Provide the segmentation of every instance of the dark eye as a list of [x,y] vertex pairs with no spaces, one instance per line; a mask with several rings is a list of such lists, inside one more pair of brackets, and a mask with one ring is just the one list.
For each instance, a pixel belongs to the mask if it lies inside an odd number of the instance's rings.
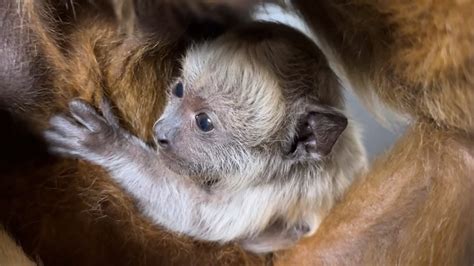
[[184,88],[182,83],[180,82],[178,83],[177,83],[175,87],[174,87],[172,91],[173,95],[174,95],[179,98],[182,98],[184,94]]
[[200,113],[195,117],[198,128],[204,132],[208,132],[212,130],[214,127],[212,123],[212,121],[206,113]]

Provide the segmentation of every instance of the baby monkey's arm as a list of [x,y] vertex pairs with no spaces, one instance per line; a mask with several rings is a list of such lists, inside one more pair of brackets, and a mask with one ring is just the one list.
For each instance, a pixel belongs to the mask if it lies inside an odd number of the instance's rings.
[[141,210],[156,222],[172,230],[185,233],[190,233],[188,229],[196,227],[195,219],[198,215],[196,206],[208,196],[194,184],[190,179],[179,176],[170,171],[160,162],[155,151],[140,139],[121,128],[108,103],[104,100],[101,105],[102,116],[89,104],[81,100],[74,100],[69,103],[70,115],[64,114],[55,116],[50,120],[51,128],[45,132],[45,136],[50,144],[50,149],[54,152],[82,159],[101,166],[107,170],[112,178],[137,200]]
[[[80,158],[103,167],[109,172],[111,177],[138,201],[141,210],[155,222],[171,230],[187,234],[204,240],[223,241],[242,239],[248,233],[242,223],[235,223],[236,219],[252,224],[259,221],[251,221],[250,217],[241,217],[241,213],[231,210],[236,209],[252,209],[265,208],[264,204],[260,205],[246,200],[238,196],[233,199],[210,194],[186,176],[180,176],[169,170],[166,166],[162,165],[155,151],[138,138],[121,128],[108,103],[104,101],[101,105],[102,116],[88,103],[81,100],[74,100],[69,103],[70,115],[56,115],[50,120],[51,128],[44,133],[54,152]],[[283,226],[276,230],[267,231],[251,239],[244,239],[244,245],[247,249],[259,252],[266,252],[289,247],[308,231],[300,225],[289,228]]]

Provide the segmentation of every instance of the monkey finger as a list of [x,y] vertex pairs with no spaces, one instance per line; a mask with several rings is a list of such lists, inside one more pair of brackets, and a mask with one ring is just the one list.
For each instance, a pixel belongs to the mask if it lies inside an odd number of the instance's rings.
[[48,130],[43,133],[43,135],[44,139],[49,143],[55,145],[57,144],[57,141],[63,138],[64,138],[64,136],[53,130]]
[[86,130],[80,125],[79,125],[70,118],[67,117],[63,115],[57,115],[59,116],[55,116],[50,119],[51,130],[53,130],[57,132],[66,137],[78,136],[77,137],[87,134],[88,134]]
[[115,128],[119,128],[119,122],[116,116],[114,115],[112,106],[110,101],[104,96],[105,97],[102,97],[100,105],[100,109],[104,117],[109,124],[110,125]]
[[69,104],[70,111],[75,120],[88,129],[93,132],[99,131],[105,126],[107,126],[105,121],[103,117],[101,117],[91,105],[84,101],[79,99],[74,99]]
[[93,162],[93,158],[97,158],[97,155],[85,146],[81,144],[81,140],[72,138],[65,137],[61,135],[54,131],[45,131],[44,134],[45,139],[49,142],[50,146],[49,146],[48,150],[51,154],[64,155],[70,157],[76,157]]
[[59,147],[51,147],[47,150],[52,154],[60,155],[64,155],[70,157],[77,157],[82,158],[82,156],[80,152],[73,150],[65,148]]
[[72,139],[68,137],[64,136],[59,133],[55,131],[50,130],[46,130],[43,135],[46,140],[50,145],[50,148],[60,148],[67,149],[71,150],[78,149],[79,145],[78,144],[78,140],[76,139]]
[[72,148],[72,138],[65,136],[59,132],[57,131],[52,130],[48,130],[43,133],[44,138],[51,144],[51,146],[57,145],[64,146],[71,146]]

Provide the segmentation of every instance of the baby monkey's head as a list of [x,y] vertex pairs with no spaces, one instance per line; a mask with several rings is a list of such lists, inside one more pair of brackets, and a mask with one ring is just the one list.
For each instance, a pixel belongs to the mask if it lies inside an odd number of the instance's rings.
[[272,169],[293,169],[295,165],[323,161],[331,152],[336,141],[346,127],[347,119],[336,109],[343,108],[343,101],[337,80],[322,54],[312,41],[303,34],[289,27],[274,23],[255,22],[234,30],[213,41],[196,46],[189,50],[183,61],[182,74],[170,88],[169,101],[161,117],[155,125],[154,130],[160,156],[172,170],[191,176],[210,178],[218,181],[224,177],[237,179],[241,182],[254,181],[264,174],[269,178],[273,177]]

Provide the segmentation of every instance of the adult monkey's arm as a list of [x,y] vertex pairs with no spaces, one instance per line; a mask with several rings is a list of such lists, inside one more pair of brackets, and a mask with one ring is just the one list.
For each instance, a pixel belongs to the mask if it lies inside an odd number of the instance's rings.
[[318,265],[326,263],[330,265],[425,265],[429,264],[450,265],[465,265],[472,262],[473,220],[473,203],[474,143],[472,139],[459,134],[433,128],[431,124],[419,123],[412,127],[387,155],[375,162],[370,172],[350,189],[343,200],[323,222],[316,235],[289,251],[277,256],[276,265]]
[[474,19],[470,14],[474,8],[474,1],[455,2],[442,1],[435,4],[421,1],[320,1],[294,0],[293,3],[318,36],[327,53],[330,49],[334,52],[332,60],[340,62],[357,92],[370,104],[373,94],[377,95],[384,104],[409,115],[415,120],[405,134],[386,155],[375,162],[369,173],[352,186],[345,197],[322,224],[316,235],[293,249],[276,257],[276,264],[289,265],[293,263],[318,264],[418,265],[423,264],[457,265],[472,264],[474,260],[474,162],[474,93],[472,89],[474,85]]
[[438,1],[434,3],[427,1],[397,1],[321,0],[317,1],[301,0],[291,0],[294,6],[318,37],[325,52],[332,55],[332,61],[339,63],[338,68],[343,69],[355,91],[370,104],[373,99],[372,95],[377,95],[385,105],[416,118],[423,117],[433,120],[436,124],[468,132],[474,132],[474,91],[472,87],[474,83],[474,18],[471,13],[474,8],[474,1]]

